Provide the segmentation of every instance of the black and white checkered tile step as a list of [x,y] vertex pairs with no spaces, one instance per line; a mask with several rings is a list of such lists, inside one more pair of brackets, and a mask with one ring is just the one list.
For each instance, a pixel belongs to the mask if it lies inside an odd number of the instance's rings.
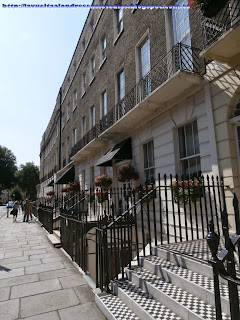
[[[154,270],[156,274],[160,275],[164,269],[166,272],[170,272],[179,277],[194,284],[199,287],[200,290],[202,288],[211,292],[214,294],[214,284],[213,280],[207,277],[188,269],[177,266],[175,264],[165,260],[156,256],[148,256],[143,259],[143,266],[148,269],[148,266],[152,266],[151,267],[150,271]],[[228,288],[226,285],[220,284],[220,288],[221,296],[226,298],[227,300],[229,296],[228,293]]]
[[[215,309],[210,305],[184,290],[170,283],[163,280],[158,276],[152,273],[148,270],[140,267],[136,267],[128,271],[129,278],[137,284],[135,285],[143,286],[153,295],[155,299],[164,300],[164,304],[170,307],[171,306],[176,313],[184,319],[202,319],[215,320]],[[223,313],[222,320],[230,320],[230,317]]]
[[121,301],[118,297],[111,294],[98,294],[97,297],[96,302],[108,320],[139,320],[139,318]]
[[[174,313],[165,306],[158,301],[150,297],[148,293],[127,280],[126,279],[113,282],[113,290],[129,307],[133,308],[134,312],[138,315],[140,319],[145,320],[150,320],[154,319],[159,320],[181,320],[181,318]],[[123,318],[118,318],[121,319]]]

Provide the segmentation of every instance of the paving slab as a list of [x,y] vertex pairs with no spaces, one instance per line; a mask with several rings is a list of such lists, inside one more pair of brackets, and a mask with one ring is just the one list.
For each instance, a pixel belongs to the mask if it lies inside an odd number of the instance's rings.
[[66,289],[37,295],[24,298],[21,298],[21,307],[20,312],[22,318],[27,317],[43,313],[44,312],[48,312],[77,305],[80,303],[78,298],[73,289]]
[[56,311],[52,311],[54,312],[45,313],[38,315],[30,317],[24,318],[24,320],[60,320],[60,318],[57,312]]
[[78,286],[86,284],[86,280],[85,282],[84,278],[80,278],[78,274],[74,275],[68,276],[67,277],[59,278],[59,282],[60,281],[62,286],[64,289],[67,288],[71,288],[77,286]]
[[41,264],[36,266],[32,266],[26,267],[26,274],[31,274],[43,272],[48,271],[56,270],[60,269],[64,269],[66,267],[61,263],[63,262],[53,262],[55,263],[51,263]]
[[1,302],[7,300],[9,300],[10,292],[10,287],[5,287],[7,288],[1,288],[0,291],[0,300]]
[[41,281],[27,284],[26,284],[14,286],[11,288],[11,295],[10,297],[11,299],[23,297],[30,296],[37,294],[54,291],[62,289],[62,287],[59,280],[57,279],[52,279],[50,280]]
[[2,302],[0,302],[0,320],[13,320],[18,319],[19,311],[19,299],[13,299],[15,300],[10,300]]
[[74,290],[79,299],[81,304],[92,302],[96,301],[95,300],[95,296],[90,287],[88,287],[90,286],[85,284],[80,286],[74,287]]
[[102,314],[98,308],[95,303],[85,303],[87,304],[79,305],[74,307],[63,309],[64,310],[59,310],[60,319],[63,320],[84,320],[88,319],[95,320],[102,320],[106,319]]
[[65,269],[64,269],[53,271],[39,273],[39,276],[40,280],[46,280],[54,278],[58,278],[68,276],[70,276],[74,274],[78,274],[79,276],[79,273],[75,267],[71,267],[73,268]]
[[14,285],[25,284],[37,281],[39,281],[39,275],[37,274],[32,274],[34,275],[29,275],[19,276],[15,278],[5,278],[7,279],[0,280],[0,288],[10,287]]
[[3,269],[5,270],[0,270],[0,279],[4,279],[8,278],[13,277],[21,276],[25,274],[24,268],[22,267],[23,268],[8,269],[7,267],[5,268]]

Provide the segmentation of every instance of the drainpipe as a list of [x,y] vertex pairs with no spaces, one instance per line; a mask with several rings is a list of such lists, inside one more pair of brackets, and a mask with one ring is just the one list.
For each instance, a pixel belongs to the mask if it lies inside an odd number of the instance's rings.
[[61,147],[62,143],[61,139],[62,137],[61,133],[62,121],[62,87],[60,87],[59,94],[59,111],[60,115],[59,126],[59,171],[61,168]]

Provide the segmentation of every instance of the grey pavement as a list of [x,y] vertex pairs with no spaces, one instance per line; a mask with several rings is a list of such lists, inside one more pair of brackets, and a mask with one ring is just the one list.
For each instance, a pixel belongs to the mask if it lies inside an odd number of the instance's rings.
[[12,222],[12,216],[8,217],[2,213],[7,210],[1,206],[0,231],[0,320],[13,320],[17,319],[38,320],[101,320],[105,318],[95,303],[94,295],[91,289],[79,271],[61,249],[53,247],[52,243],[48,240],[46,231],[35,221],[27,223],[23,223],[23,215],[19,213],[16,224]]

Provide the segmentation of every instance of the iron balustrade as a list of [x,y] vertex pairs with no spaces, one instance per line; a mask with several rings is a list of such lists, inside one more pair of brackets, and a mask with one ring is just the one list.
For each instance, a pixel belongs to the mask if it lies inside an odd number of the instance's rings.
[[207,177],[203,177],[193,180],[185,180],[181,177],[166,176],[160,177],[159,173],[156,187],[151,183],[126,193],[127,200],[125,208],[120,208],[116,218],[110,211],[105,210],[104,215],[99,217],[98,226],[96,229],[96,259],[97,285],[103,290],[109,291],[109,284],[111,279],[118,278],[119,273],[124,277],[124,268],[127,266],[131,267],[131,261],[135,260],[139,266],[141,256],[153,253],[153,246],[199,239],[204,239],[209,230],[209,221],[213,220],[216,226],[219,236],[223,235],[221,224],[221,212],[225,206],[225,202],[224,183],[222,178]]
[[203,60],[199,58],[199,54],[200,50],[195,48],[190,47],[181,43],[178,43],[150,70],[148,74],[141,79],[136,85],[136,86],[129,91],[122,100],[119,101],[100,121],[100,133],[105,131],[141,102],[145,99],[160,86],[175,74],[176,72],[180,71],[190,72],[199,75],[204,74],[204,64]]
[[84,147],[90,142],[94,139],[98,137],[99,132],[97,123],[93,128],[92,128],[72,147],[71,152],[69,156],[70,158],[72,157],[80,150]]
[[230,0],[224,8],[213,18],[208,18],[204,16],[202,16],[203,36],[204,44],[205,49],[219,39],[219,37],[225,33],[231,28],[233,28],[239,23],[240,19],[240,4],[238,0]]

